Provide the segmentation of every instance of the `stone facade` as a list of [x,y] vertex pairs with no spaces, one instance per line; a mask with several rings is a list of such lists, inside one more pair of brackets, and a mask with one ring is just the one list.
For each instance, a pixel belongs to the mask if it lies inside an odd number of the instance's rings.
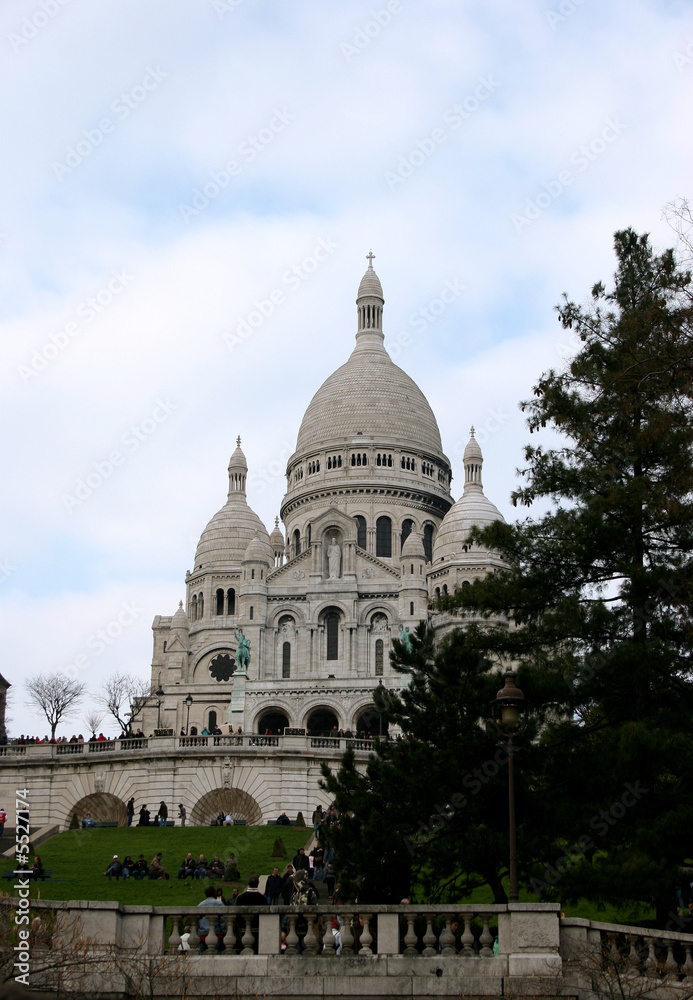
[[[427,618],[441,635],[460,621],[434,612],[435,599],[499,565],[492,553],[469,546],[469,527],[502,517],[482,492],[482,453],[473,433],[464,455],[465,481],[463,496],[455,504],[451,492],[451,466],[443,450],[436,418],[417,384],[389,358],[382,331],[383,291],[370,259],[358,291],[356,344],[350,358],[322,384],[307,408],[286,473],[287,487],[279,518],[271,534],[248,505],[246,494],[248,466],[239,441],[228,465],[229,485],[227,500],[202,533],[192,569],[186,574],[186,599],[173,616],[156,616],[151,689],[163,691],[162,701],[145,709],[142,725],[147,735],[157,728],[203,732],[217,724],[223,731],[278,732],[286,728],[324,734],[334,728],[377,733],[379,722],[372,695],[379,683],[395,689],[402,683],[389,661],[392,640]],[[240,636],[250,643],[250,665],[236,664]]]

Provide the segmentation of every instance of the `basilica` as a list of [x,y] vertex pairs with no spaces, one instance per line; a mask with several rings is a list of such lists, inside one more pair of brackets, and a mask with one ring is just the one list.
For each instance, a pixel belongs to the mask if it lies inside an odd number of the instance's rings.
[[464,454],[463,494],[454,502],[450,461],[444,453],[436,417],[418,385],[390,359],[383,342],[383,289],[370,261],[358,288],[355,345],[347,361],[327,378],[307,406],[286,471],[286,493],[271,533],[251,508],[247,494],[248,464],[239,438],[228,464],[228,499],[203,530],[192,567],[185,576],[185,599],[172,616],[156,616],[153,625],[152,691],[156,694],[141,715],[143,731],[194,734],[217,729],[252,734],[328,734],[336,730],[377,734],[380,723],[373,700],[376,687],[400,688],[404,679],[391,668],[389,655],[393,638],[405,639],[423,618],[442,636],[460,621],[437,609],[437,599],[499,565],[496,555],[469,543],[469,528],[502,518],[499,510],[483,495],[482,454],[473,430]]

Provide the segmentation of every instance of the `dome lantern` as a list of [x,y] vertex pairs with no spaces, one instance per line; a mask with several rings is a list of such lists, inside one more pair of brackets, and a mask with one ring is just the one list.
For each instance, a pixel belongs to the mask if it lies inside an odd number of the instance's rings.
[[464,493],[473,492],[483,493],[482,478],[482,473],[483,457],[481,449],[475,437],[475,429],[472,425],[470,429],[470,439],[465,449],[463,457],[465,472],[465,478]]
[[380,281],[373,268],[372,261],[375,256],[370,250],[367,258],[369,262],[368,267],[360,283],[357,295],[357,349],[384,349],[384,336],[382,332],[382,313],[384,302],[382,287]]
[[229,490],[228,497],[230,498],[234,495],[240,495],[245,496],[246,488],[246,481],[248,469],[246,458],[241,448],[241,438],[239,434],[237,438],[237,446],[230,459],[228,467],[229,479]]

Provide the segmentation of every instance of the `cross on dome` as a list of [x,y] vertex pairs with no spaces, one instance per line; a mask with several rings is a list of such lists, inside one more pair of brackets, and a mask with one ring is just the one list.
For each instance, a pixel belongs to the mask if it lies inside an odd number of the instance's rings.
[[374,258],[375,260],[375,253],[374,255],[371,248],[368,255],[366,255],[366,259],[369,261],[369,268],[373,270],[372,261]]

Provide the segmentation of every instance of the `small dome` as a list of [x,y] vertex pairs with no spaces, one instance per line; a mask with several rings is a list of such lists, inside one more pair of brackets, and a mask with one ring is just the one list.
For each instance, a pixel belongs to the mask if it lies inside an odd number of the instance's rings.
[[420,557],[425,559],[425,552],[421,535],[414,531],[411,531],[405,540],[401,553],[402,558]]
[[442,561],[458,560],[464,556],[463,546],[466,544],[470,530],[474,525],[482,528],[496,521],[504,521],[502,514],[480,490],[466,490],[462,497],[457,501],[444,517],[435,539],[433,550],[433,568]]
[[384,303],[384,297],[382,287],[379,279],[372,266],[372,260],[369,260],[369,265],[360,283],[357,295],[357,303],[360,298],[368,296],[374,296],[380,298]]
[[280,528],[279,527],[279,518],[275,517],[275,526],[270,536],[270,541],[274,549],[280,548],[284,548],[284,537]]
[[183,602],[179,601],[179,606],[174,615],[171,622],[171,629],[182,629],[188,632],[189,628],[189,623],[188,618],[183,606]]
[[473,460],[483,460],[482,452],[479,444],[475,437],[475,429],[472,425],[470,429],[470,439],[464,451],[463,460],[465,463]]
[[237,446],[230,459],[228,468],[231,470],[247,473],[248,469],[247,461],[243,451],[241,448],[241,438],[239,434],[237,438]]
[[273,561],[273,554],[269,560],[266,548],[256,533],[247,547],[244,555],[243,562],[262,562],[271,565]]

